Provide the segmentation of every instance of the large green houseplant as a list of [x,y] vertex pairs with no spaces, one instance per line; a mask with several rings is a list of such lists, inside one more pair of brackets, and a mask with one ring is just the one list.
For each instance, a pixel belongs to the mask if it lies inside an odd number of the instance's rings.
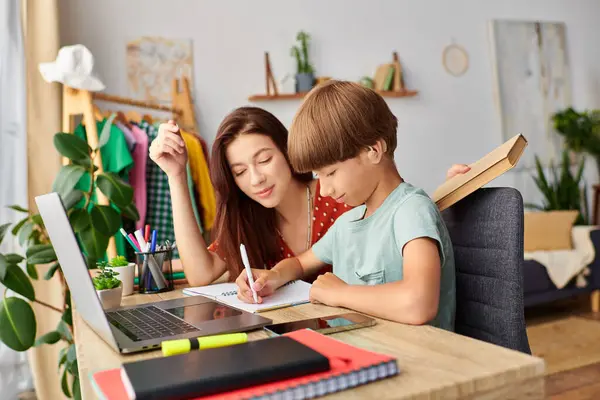
[[[73,331],[70,293],[41,216],[14,204],[11,209],[24,214],[23,219],[12,227],[10,223],[0,225],[0,243],[11,232],[25,253],[0,254],[0,282],[7,288],[0,302],[0,341],[15,351],[26,351],[32,347],[47,344],[63,343],[58,365],[62,390],[66,397],[81,398]],[[122,214],[135,221],[140,218],[133,201],[133,188],[113,173],[99,173],[94,161],[101,149],[108,141],[112,119],[108,120],[100,135],[98,148],[92,149],[85,140],[68,133],[57,133],[54,137],[54,145],[60,154],[71,160],[70,164],[62,167],[54,181],[53,188],[61,197],[77,237],[82,246],[89,267],[93,268],[98,260],[105,257],[110,237],[116,234],[120,227]],[[38,299],[31,281],[39,279],[36,265],[50,265],[43,279],[50,280],[58,273],[63,289],[63,306],[59,309]],[[56,328],[36,338],[37,321],[31,303],[36,303],[62,315]],[[110,200],[110,205],[100,205],[95,194],[97,188]],[[82,179],[87,173],[91,179]]]
[[570,107],[553,114],[552,118],[555,130],[564,138],[567,147],[577,153],[585,153],[591,156],[595,159],[598,170],[600,173],[600,110],[587,110],[580,112]]
[[542,211],[572,210],[576,210],[580,213],[575,221],[575,225],[588,224],[589,220],[589,211],[587,201],[585,196],[586,190],[586,184],[582,182],[583,172],[585,164],[585,159],[581,158],[575,174],[572,173],[570,159],[568,150],[564,149],[562,155],[560,170],[550,162],[551,177],[547,177],[537,155],[535,157],[537,176],[532,177],[544,198],[542,205],[529,203],[524,204],[526,208]]

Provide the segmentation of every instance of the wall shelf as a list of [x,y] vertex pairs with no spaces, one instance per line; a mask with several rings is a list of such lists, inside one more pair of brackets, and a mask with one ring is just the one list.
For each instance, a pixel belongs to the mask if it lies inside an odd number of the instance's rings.
[[[299,93],[289,93],[273,95],[261,94],[253,95],[248,98],[249,101],[270,101],[283,100],[300,99],[306,96],[307,92],[303,92]],[[397,98],[406,97],[412,97],[417,95],[419,91],[409,90],[402,90],[398,91],[377,91],[383,97]]]

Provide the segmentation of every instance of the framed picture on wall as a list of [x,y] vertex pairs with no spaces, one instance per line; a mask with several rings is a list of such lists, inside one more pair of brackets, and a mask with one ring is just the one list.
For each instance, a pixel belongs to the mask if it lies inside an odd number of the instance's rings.
[[494,75],[496,104],[498,108],[503,140],[507,140],[520,132],[528,139],[530,149],[522,156],[518,169],[535,167],[534,156],[538,156],[543,165],[548,165],[553,158],[555,165],[559,163],[563,140],[553,129],[552,114],[571,105],[571,93],[570,72],[567,54],[565,23],[559,22],[522,21],[510,20],[491,20],[489,25],[493,71]]

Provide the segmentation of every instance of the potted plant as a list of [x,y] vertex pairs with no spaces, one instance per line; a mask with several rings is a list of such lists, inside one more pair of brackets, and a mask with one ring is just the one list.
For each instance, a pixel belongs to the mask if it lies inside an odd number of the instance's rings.
[[296,80],[296,91],[297,93],[310,91],[314,85],[315,80],[314,69],[309,61],[308,52],[308,41],[310,37],[307,33],[300,31],[297,35],[296,39],[300,42],[300,47],[296,46],[292,46],[291,53],[296,60],[296,66],[297,72],[295,76]]
[[[0,243],[9,236],[19,244],[23,254],[11,253],[0,254],[0,283],[8,289],[0,299],[0,341],[15,351],[24,352],[33,347],[57,344],[61,349],[58,355],[58,378],[64,395],[75,400],[81,399],[76,353],[74,340],[70,291],[40,215],[18,205],[10,205],[10,209],[24,215],[16,224],[0,222]],[[91,148],[86,141],[70,133],[57,133],[54,137],[54,147],[60,154],[70,160],[69,164],[63,166],[53,182],[53,190],[59,193],[78,239],[84,250],[88,266],[94,266],[97,260],[106,254],[109,238],[118,232],[121,214],[133,220],[139,220],[139,214],[133,202],[133,188],[115,174],[105,172],[98,173],[93,160],[108,140],[110,123],[106,122],[97,148]],[[63,301],[60,308],[45,302],[37,296],[33,281],[37,281],[36,285],[60,286]],[[41,330],[38,322],[39,314],[34,313],[33,304],[56,313],[60,318],[56,326]],[[100,204],[93,194],[98,188],[110,201],[110,207]],[[84,188],[75,186],[86,172],[91,177]]]
[[102,265],[107,267],[114,271],[118,273],[118,278],[122,283],[122,296],[127,296],[133,294],[133,289],[135,269],[135,263],[130,262],[123,256],[118,256],[111,259],[107,263],[103,261],[103,262],[98,263],[98,266]]
[[107,309],[119,307],[121,303],[122,291],[123,287],[120,280],[116,277],[120,274],[113,270],[105,263],[99,263],[100,272],[91,279],[102,304],[103,308]]
[[600,173],[600,110],[596,110],[579,112],[570,107],[553,114],[552,118],[555,130],[564,138],[567,147],[577,153],[586,153],[595,158],[598,170]]
[[536,212],[525,212],[524,251],[570,249],[572,245],[571,240],[571,232],[573,225],[588,225],[589,215],[585,194],[587,189],[585,183],[581,185],[582,176],[585,163],[585,159],[581,158],[576,174],[572,175],[570,161],[569,152],[566,148],[562,154],[562,160],[560,171],[550,161],[550,168],[552,176],[552,181],[547,178],[537,155],[535,158],[537,177],[534,176],[534,181],[545,198],[542,205],[528,203],[524,204],[526,208],[536,210]]

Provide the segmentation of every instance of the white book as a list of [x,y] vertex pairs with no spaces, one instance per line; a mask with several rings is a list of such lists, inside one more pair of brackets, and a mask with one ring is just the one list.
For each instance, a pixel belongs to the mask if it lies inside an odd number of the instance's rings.
[[292,281],[281,287],[277,291],[271,295],[263,298],[263,303],[257,304],[245,303],[237,298],[237,285],[234,283],[225,283],[198,287],[184,288],[183,293],[187,295],[201,295],[215,300],[235,308],[254,313],[267,311],[307,303],[309,302],[309,295],[312,285],[300,280]]

